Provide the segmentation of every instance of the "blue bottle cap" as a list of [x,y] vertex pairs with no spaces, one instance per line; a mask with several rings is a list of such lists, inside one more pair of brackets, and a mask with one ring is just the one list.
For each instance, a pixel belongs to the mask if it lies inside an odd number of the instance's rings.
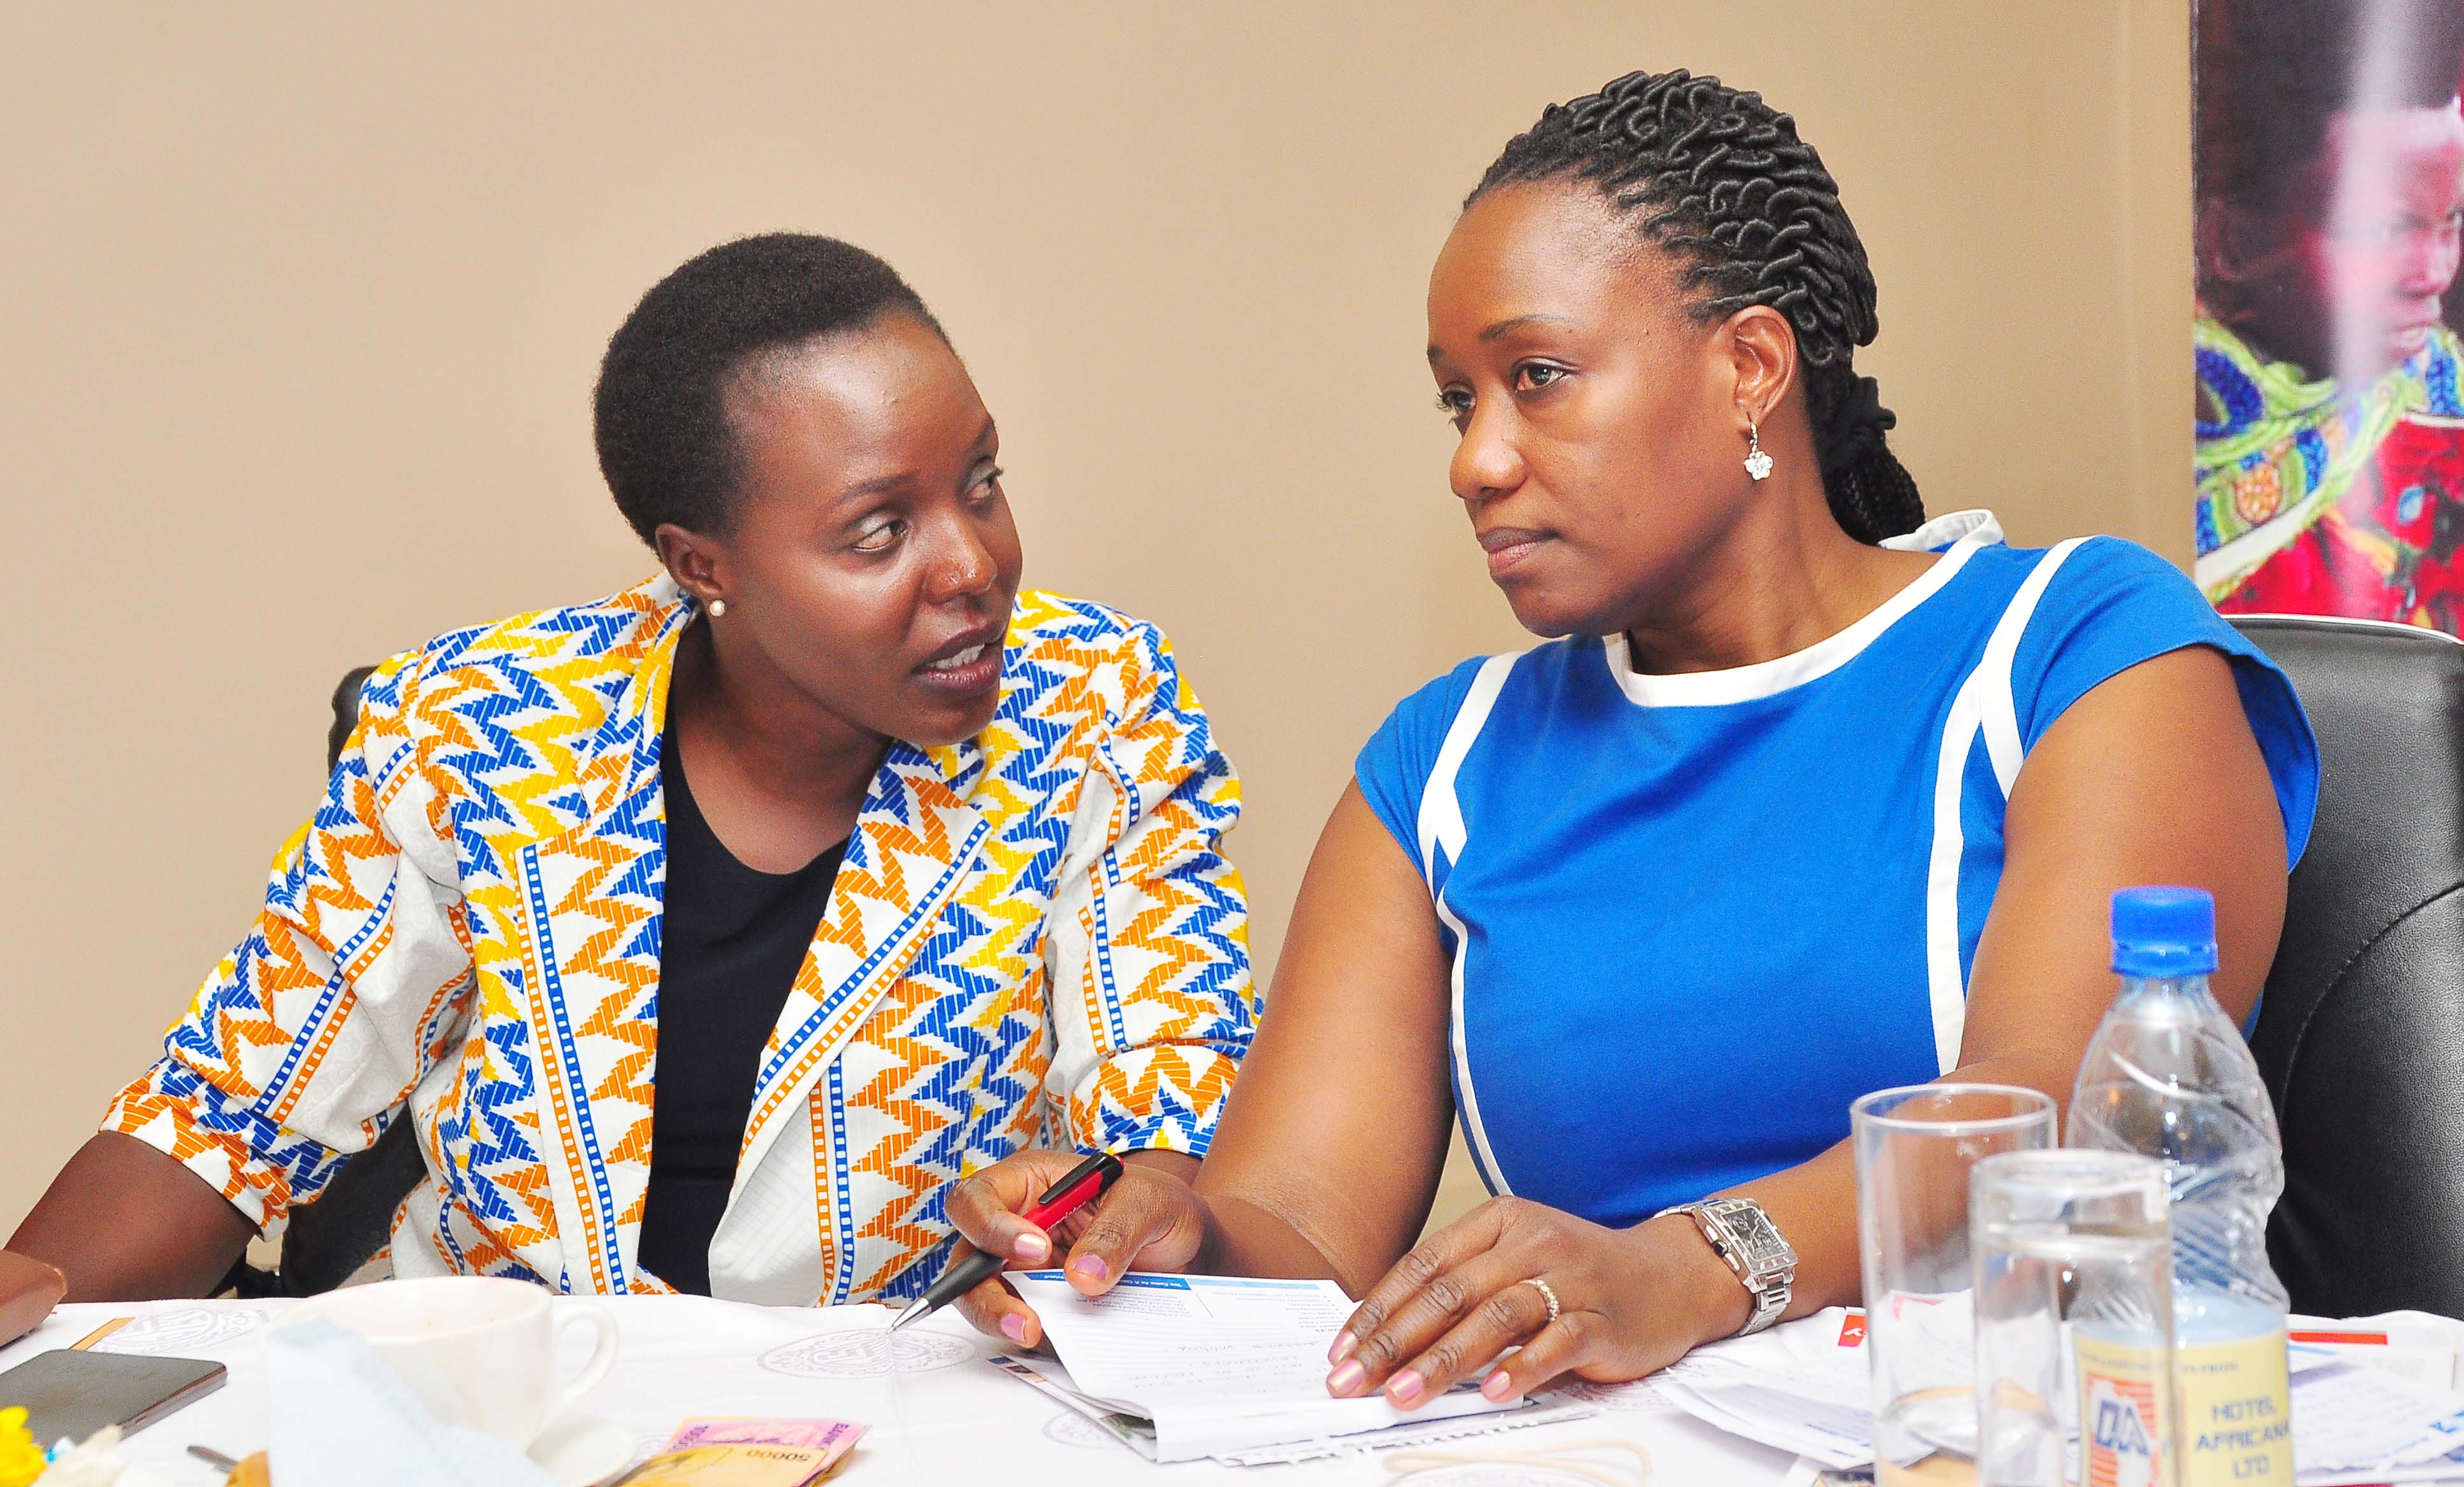
[[2111,928],[2114,949],[2112,969],[2125,976],[2172,977],[2210,973],[2217,965],[2213,898],[2207,890],[2192,887],[2143,886],[2116,891],[2111,903]]

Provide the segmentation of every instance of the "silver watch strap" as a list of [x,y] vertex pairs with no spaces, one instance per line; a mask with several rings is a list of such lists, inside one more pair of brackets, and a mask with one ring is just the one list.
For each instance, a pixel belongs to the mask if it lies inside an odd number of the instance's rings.
[[1749,1198],[1706,1200],[1673,1206],[1654,1217],[1683,1213],[1694,1222],[1702,1236],[1746,1289],[1754,1306],[1748,1321],[1733,1336],[1749,1336],[1768,1328],[1779,1320],[1792,1301],[1795,1254],[1781,1236],[1782,1258],[1758,1270],[1749,1266],[1739,1238],[1722,1210],[1730,1206],[1751,1210],[1776,1236],[1777,1231],[1759,1205]]
[[1781,1279],[1758,1291],[1749,1290],[1754,1301],[1754,1309],[1749,1320],[1735,1336],[1749,1336],[1775,1324],[1793,1300],[1793,1276]]

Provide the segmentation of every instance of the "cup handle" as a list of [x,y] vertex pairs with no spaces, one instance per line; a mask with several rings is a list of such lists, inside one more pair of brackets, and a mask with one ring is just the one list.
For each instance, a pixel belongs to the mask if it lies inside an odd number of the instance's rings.
[[603,1304],[563,1297],[553,1301],[558,1313],[555,1329],[560,1337],[573,1321],[586,1322],[598,1334],[593,1353],[577,1377],[561,1389],[549,1419],[558,1419],[577,1408],[581,1400],[605,1377],[615,1361],[619,1344],[618,1324],[611,1311]]

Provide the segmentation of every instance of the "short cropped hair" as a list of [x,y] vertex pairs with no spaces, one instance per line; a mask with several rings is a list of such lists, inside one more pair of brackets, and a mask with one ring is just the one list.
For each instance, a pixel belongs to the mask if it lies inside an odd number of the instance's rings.
[[941,328],[913,289],[883,260],[844,241],[804,233],[771,233],[730,241],[690,259],[649,290],[613,336],[604,358],[594,396],[594,430],[600,468],[621,513],[647,544],[664,523],[719,536],[730,530],[741,492],[742,455],[725,405],[732,384],[746,364],[764,353],[821,338],[861,332],[890,314],[906,315],[941,335]]

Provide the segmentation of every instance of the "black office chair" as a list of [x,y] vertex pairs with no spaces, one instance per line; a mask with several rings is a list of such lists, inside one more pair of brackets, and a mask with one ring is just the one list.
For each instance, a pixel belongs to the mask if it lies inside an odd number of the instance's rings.
[[[425,1175],[425,1164],[407,1119],[396,1119],[369,1148],[346,1158],[315,1201],[293,1211],[280,1244],[277,1269],[268,1274],[240,1261],[223,1284],[243,1297],[279,1296],[301,1297],[334,1289],[365,1265],[388,1241],[393,1215],[404,1198]],[[357,721],[361,688],[374,668],[362,667],[347,673],[335,690],[328,740],[329,774]]]
[[2233,621],[2289,674],[2319,737],[2323,776],[2316,828],[2291,880],[2287,922],[2251,1044],[2282,1122],[2288,1182],[2270,1227],[2269,1252],[2299,1310],[2333,1318],[2409,1307],[2464,1316],[2464,645],[2426,629],[2367,622],[2264,615]]

